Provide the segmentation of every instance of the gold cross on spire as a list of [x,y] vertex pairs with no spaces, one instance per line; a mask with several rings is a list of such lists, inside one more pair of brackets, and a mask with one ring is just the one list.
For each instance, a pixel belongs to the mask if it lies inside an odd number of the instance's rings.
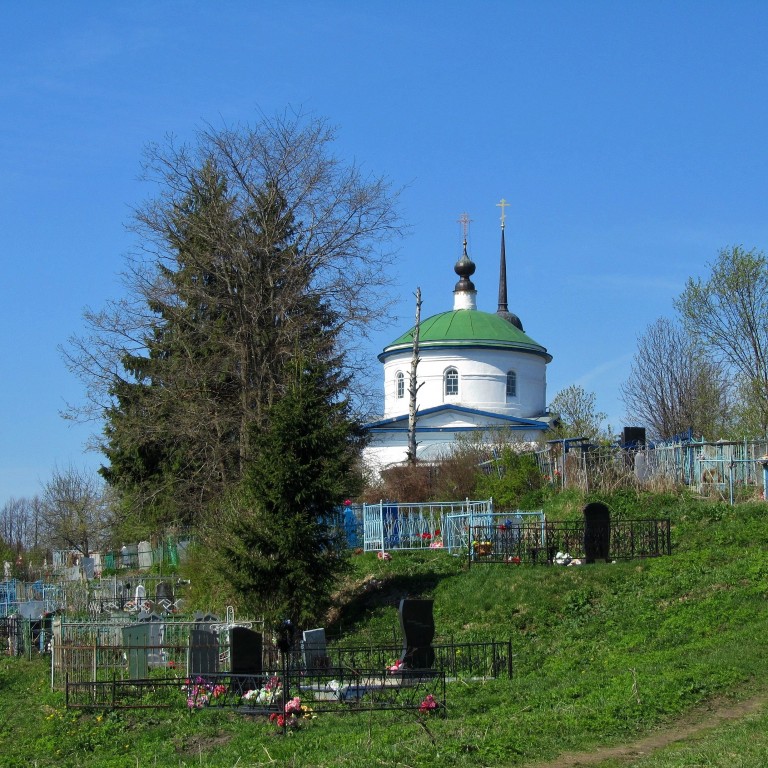
[[472,221],[469,216],[467,212],[462,213],[457,221],[461,224],[463,233],[463,240],[466,244],[468,234],[469,226]]
[[505,226],[505,220],[506,216],[505,212],[505,208],[511,206],[503,197],[498,205],[496,203],[497,207],[501,207],[501,224],[502,230]]

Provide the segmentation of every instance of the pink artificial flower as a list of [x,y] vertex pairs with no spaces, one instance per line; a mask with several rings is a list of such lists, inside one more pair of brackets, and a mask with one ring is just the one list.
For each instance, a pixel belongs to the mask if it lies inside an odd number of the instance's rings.
[[295,697],[285,704],[285,714],[301,714],[301,701],[299,697]]

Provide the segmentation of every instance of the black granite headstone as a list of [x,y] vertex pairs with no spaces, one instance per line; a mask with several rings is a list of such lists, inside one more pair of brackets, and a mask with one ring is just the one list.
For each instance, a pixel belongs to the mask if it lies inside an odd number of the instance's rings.
[[219,670],[219,646],[217,634],[211,630],[206,628],[201,629],[193,627],[190,631],[189,640],[189,663],[189,676],[204,676],[208,674],[216,674]]
[[218,616],[213,614],[199,612],[195,612],[193,619],[195,623],[195,627],[199,629],[207,627],[208,624],[213,623],[218,623],[220,620]]
[[433,599],[402,599],[399,608],[400,623],[403,634],[403,652],[400,660],[402,669],[429,669],[433,667],[435,655],[432,643],[435,632],[435,627],[433,615]]
[[[232,627],[229,634],[231,663],[230,670],[233,677],[231,684],[231,690],[241,694],[260,687],[260,677],[263,671],[262,660],[263,639],[261,634],[244,627]],[[251,676],[254,677],[237,677],[237,676]]]
[[600,502],[593,502],[586,505],[583,510],[584,518],[584,547],[586,563],[593,563],[598,559],[610,560],[610,540],[611,534],[610,511],[606,505]]
[[174,593],[172,585],[166,582],[159,582],[156,587],[156,605],[169,613],[174,607]]

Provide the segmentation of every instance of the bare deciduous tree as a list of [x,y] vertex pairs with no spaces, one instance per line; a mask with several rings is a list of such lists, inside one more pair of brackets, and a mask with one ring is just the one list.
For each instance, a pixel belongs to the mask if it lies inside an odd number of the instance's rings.
[[690,278],[684,291],[675,303],[688,333],[700,342],[711,355],[730,369],[739,379],[742,391],[748,393],[752,400],[751,405],[758,413],[759,428],[763,435],[768,434],[768,260],[762,252],[735,246],[720,251],[716,260],[710,266],[710,274],[706,279]]
[[646,426],[653,438],[664,439],[685,433],[690,429],[695,435],[716,439],[720,436],[728,421],[728,383],[722,366],[707,356],[702,347],[683,328],[666,318],[661,318],[648,327],[638,340],[638,347],[632,363],[630,378],[622,385],[621,392],[628,416],[633,423]]
[[56,470],[45,485],[42,500],[42,521],[48,543],[53,547],[74,549],[88,557],[93,549],[103,543],[109,524],[108,508],[102,482],[93,475],[73,467],[62,470]]
[[40,544],[41,530],[41,502],[38,497],[28,498],[9,498],[0,510],[0,538],[16,551],[35,549]]
[[599,439],[603,430],[603,424],[607,417],[605,413],[596,410],[596,395],[585,390],[580,385],[571,385],[558,393],[552,401],[549,407],[550,411],[559,416],[558,422],[552,431],[556,438],[584,437],[591,440]]
[[[71,370],[81,378],[86,388],[86,404],[69,406],[67,414],[74,419],[100,418],[112,404],[112,383],[127,376],[122,361],[127,354],[142,354],[159,321],[152,307],[155,301],[174,301],[178,295],[166,277],[179,268],[178,238],[201,238],[206,260],[217,250],[222,274],[218,275],[233,294],[240,287],[230,282],[254,258],[248,238],[263,224],[262,249],[281,237],[273,222],[251,220],[255,210],[263,207],[264,194],[282,197],[296,232],[288,254],[290,271],[280,271],[282,293],[307,290],[329,302],[344,332],[343,341],[350,344],[366,334],[369,325],[386,322],[393,276],[388,267],[394,252],[386,247],[402,235],[403,227],[397,208],[398,193],[387,179],[366,174],[358,165],[341,161],[331,152],[336,132],[325,120],[297,114],[263,118],[255,124],[217,130],[208,125],[199,131],[195,145],[179,145],[170,137],[165,144],[150,144],[145,151],[144,178],[158,188],[158,194],[136,209],[130,228],[140,237],[140,250],[129,259],[124,278],[128,298],[108,302],[103,310],[87,309],[83,315],[90,332],[72,339],[61,351]],[[208,163],[225,183],[227,210],[208,209],[194,232],[179,233],[178,217],[189,195],[199,189],[201,173]],[[264,322],[258,305],[243,306],[242,324]],[[239,230],[232,231],[232,221],[238,221]],[[211,269],[210,259],[202,266]]]
[[339,391],[350,385],[344,352],[364,337],[369,323],[385,319],[390,281],[388,244],[402,232],[394,194],[387,180],[365,174],[358,166],[341,162],[331,151],[335,133],[324,121],[300,115],[261,119],[255,126],[201,130],[194,145],[150,145],[145,156],[145,174],[157,187],[157,194],[135,211],[132,227],[139,237],[141,251],[130,260],[126,278],[128,298],[84,315],[90,331],[63,351],[70,368],[86,383],[86,407],[69,412],[76,417],[109,417],[103,449],[110,462],[105,474],[110,483],[130,493],[140,506],[158,508],[159,500],[188,522],[241,478],[250,456],[250,434],[285,387],[283,371],[297,354],[337,363]]
[[420,361],[419,348],[420,324],[422,300],[420,287],[417,287],[415,296],[416,300],[415,323],[413,332],[412,355],[409,376],[409,385],[408,389],[409,399],[408,440],[407,460],[408,464],[415,464],[417,460],[417,443],[416,436],[418,409],[417,402],[417,394],[424,382],[417,383],[417,372]]

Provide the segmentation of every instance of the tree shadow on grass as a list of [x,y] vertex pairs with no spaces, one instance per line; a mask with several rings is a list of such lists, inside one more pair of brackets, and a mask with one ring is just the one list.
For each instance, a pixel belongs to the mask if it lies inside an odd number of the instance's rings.
[[392,608],[392,628],[397,631],[399,640],[399,623],[397,613],[401,599],[407,598],[428,598],[432,596],[438,584],[444,579],[452,577],[452,574],[433,573],[414,575],[395,575],[378,578],[370,576],[348,591],[344,591],[337,597],[337,603],[330,612],[326,630],[330,636],[353,633],[369,623],[372,616],[384,609]]

